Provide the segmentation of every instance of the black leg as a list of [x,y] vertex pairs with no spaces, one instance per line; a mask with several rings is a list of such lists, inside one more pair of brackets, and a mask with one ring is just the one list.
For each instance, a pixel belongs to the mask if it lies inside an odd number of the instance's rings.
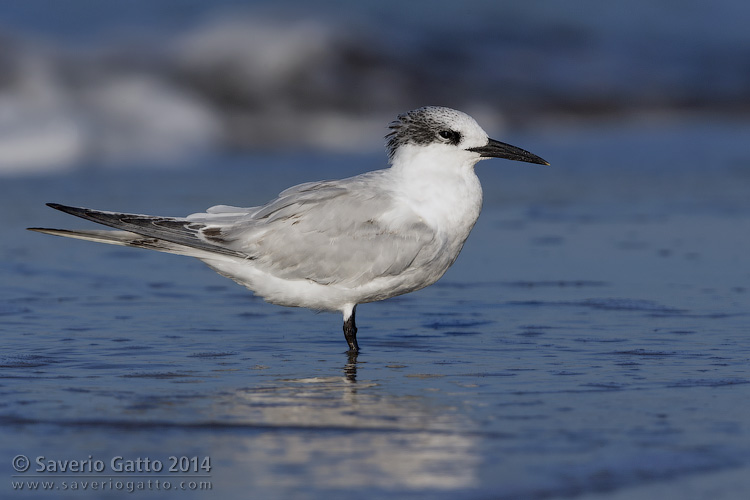
[[357,330],[355,322],[355,311],[353,310],[351,315],[346,320],[343,325],[344,335],[347,342],[349,346],[349,352],[356,353],[359,351],[358,342],[357,344],[356,336]]

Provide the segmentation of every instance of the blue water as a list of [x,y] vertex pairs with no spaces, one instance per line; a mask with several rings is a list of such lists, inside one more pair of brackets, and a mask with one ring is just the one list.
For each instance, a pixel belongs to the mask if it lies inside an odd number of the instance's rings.
[[[4,221],[0,258],[0,463],[3,497],[49,498],[50,492],[18,493],[11,482],[52,481],[58,497],[120,498],[152,481],[149,499],[208,494],[190,490],[210,481],[212,498],[464,498],[475,499],[602,498],[743,498],[750,485],[750,363],[750,159],[746,147],[748,122],[697,121],[678,123],[606,124],[531,131],[501,138],[530,149],[554,163],[546,168],[502,161],[484,162],[477,167],[486,193],[485,209],[458,261],[440,282],[422,291],[358,308],[360,356],[348,357],[339,316],[271,306],[192,259],[63,239],[23,231],[28,226],[91,227],[43,205],[49,201],[136,212],[181,215],[218,203],[257,205],[292,183],[354,174],[382,166],[384,155],[256,154],[211,157],[202,165],[173,171],[142,166],[108,171],[85,169],[65,175],[3,179],[0,200]],[[53,476],[38,460],[101,460],[106,470]],[[125,473],[111,470],[112,458],[161,460],[166,470]],[[172,457],[210,457],[210,470],[167,472]],[[10,461],[19,454],[31,459],[29,471],[15,472]]]
[[[135,491],[151,498],[204,497],[245,498],[646,499],[745,499],[750,485],[750,169],[748,103],[750,43],[746,2],[655,1],[535,3],[477,2],[383,2],[145,1],[107,2],[38,0],[0,5],[0,211],[0,465],[2,498],[123,498]],[[50,202],[180,217],[218,203],[255,206],[294,183],[353,175],[384,166],[381,137],[396,113],[427,104],[453,105],[471,113],[492,136],[535,152],[553,163],[549,168],[500,161],[482,162],[477,169],[485,190],[485,210],[457,262],[439,283],[420,292],[358,308],[360,356],[347,356],[339,316],[271,306],[192,259],[55,238],[25,231],[28,226],[92,227],[43,205]],[[117,464],[156,463],[164,466],[117,471]]]

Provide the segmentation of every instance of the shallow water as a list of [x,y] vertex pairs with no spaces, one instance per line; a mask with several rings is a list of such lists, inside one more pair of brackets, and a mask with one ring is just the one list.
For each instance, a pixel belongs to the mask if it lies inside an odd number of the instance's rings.
[[[3,180],[1,202],[7,225],[1,243],[0,328],[3,349],[0,355],[0,445],[5,497],[13,495],[12,481],[55,480],[58,495],[80,498],[84,482],[91,497],[119,497],[151,480],[150,498],[174,498],[176,490],[208,480],[213,494],[236,498],[458,498],[741,498],[750,486],[750,369],[750,195],[750,158],[745,148],[746,124],[697,124],[642,133],[638,127],[605,130],[575,129],[507,139],[549,158],[555,166],[545,169],[506,162],[484,163],[477,168],[486,190],[485,209],[458,262],[439,283],[422,291],[357,309],[362,353],[355,359],[347,356],[339,316],[271,306],[191,259],[54,238],[23,231],[26,226],[87,227],[85,223],[42,206],[48,201],[179,216],[217,203],[258,204],[293,182],[355,174],[379,166],[381,157],[313,156],[300,165],[301,156],[218,158],[211,167],[181,171],[82,172],[67,176]],[[211,470],[114,472],[111,459],[159,459],[167,469],[172,457],[210,457]],[[49,469],[37,473],[37,460],[101,460],[106,470],[53,477]],[[14,473],[10,461],[19,454],[31,458],[30,471]],[[638,161],[631,161],[615,145],[627,144]]]

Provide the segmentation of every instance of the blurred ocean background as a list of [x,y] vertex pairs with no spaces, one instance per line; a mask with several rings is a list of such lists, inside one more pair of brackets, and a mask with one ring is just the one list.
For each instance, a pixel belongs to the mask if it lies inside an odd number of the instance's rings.
[[490,130],[532,128],[585,121],[676,120],[697,116],[745,117],[750,109],[750,36],[746,27],[750,6],[737,0],[671,2],[638,0],[617,6],[591,1],[521,3],[491,1],[407,3],[389,0],[374,2],[273,2],[146,0],[102,2],[79,0],[65,1],[6,2],[0,9],[0,174],[55,172],[88,166],[132,165],[134,161],[184,163],[199,153],[269,150],[380,151],[383,128],[397,113],[432,102],[468,111]]
[[[742,499],[750,488],[750,32],[750,3],[737,0],[515,2],[479,0],[462,2],[165,0],[32,0],[0,3],[0,202],[5,226],[0,235],[0,466],[3,498],[117,498],[131,496],[117,481],[168,480],[173,488],[150,489],[144,497],[302,498],[632,499]],[[271,306],[191,259],[48,237],[25,231],[25,227],[92,227],[43,205],[50,202],[179,217],[218,204],[257,206],[294,183],[349,176],[386,166],[383,137],[396,114],[425,105],[443,105],[467,111],[495,138],[527,149],[553,163],[547,168],[497,160],[477,165],[485,193],[485,209],[456,264],[439,283],[423,291],[357,309],[362,355],[347,357],[339,316]],[[191,480],[212,482],[212,492],[177,488],[181,474],[61,476],[35,472],[35,458],[108,460],[117,455],[167,460],[170,455],[212,457],[212,470]],[[29,492],[29,481],[55,479],[54,491]],[[97,491],[69,488],[85,480],[111,481]],[[12,468],[18,454],[32,459],[28,472]]]

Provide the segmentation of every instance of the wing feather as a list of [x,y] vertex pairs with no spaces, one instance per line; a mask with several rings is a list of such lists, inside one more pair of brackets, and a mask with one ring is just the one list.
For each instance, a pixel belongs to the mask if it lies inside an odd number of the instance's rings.
[[[253,265],[283,279],[304,279],[323,284],[344,283],[351,286],[369,281],[375,278],[401,274],[421,258],[428,259],[434,257],[424,250],[435,237],[435,231],[421,220],[413,211],[397,202],[385,182],[371,182],[373,176],[382,175],[382,170],[342,180],[302,184],[282,192],[277,199],[248,213],[246,217],[221,227],[220,236],[228,247],[253,258]],[[194,215],[189,220],[211,220]]]
[[[435,257],[440,245],[429,245],[436,237],[435,230],[422,221],[410,208],[399,202],[385,179],[373,179],[384,175],[384,171],[376,171],[347,179],[302,184],[285,190],[274,201],[259,207],[243,208],[221,205],[184,218],[174,218],[100,211],[54,204],[48,205],[59,210],[134,234],[200,250],[215,254],[253,260],[252,265],[279,278],[294,280],[309,280],[323,284],[343,284],[353,286],[366,283],[376,278],[400,275]],[[100,234],[88,232],[100,239]]]
[[[210,228],[203,224],[194,223],[185,219],[101,211],[84,208],[72,207],[48,202],[48,206],[85,219],[132,233],[215,253],[237,257],[247,258],[248,256],[232,249],[212,243],[205,240],[211,235]],[[209,230],[208,236],[204,235],[205,230]]]

